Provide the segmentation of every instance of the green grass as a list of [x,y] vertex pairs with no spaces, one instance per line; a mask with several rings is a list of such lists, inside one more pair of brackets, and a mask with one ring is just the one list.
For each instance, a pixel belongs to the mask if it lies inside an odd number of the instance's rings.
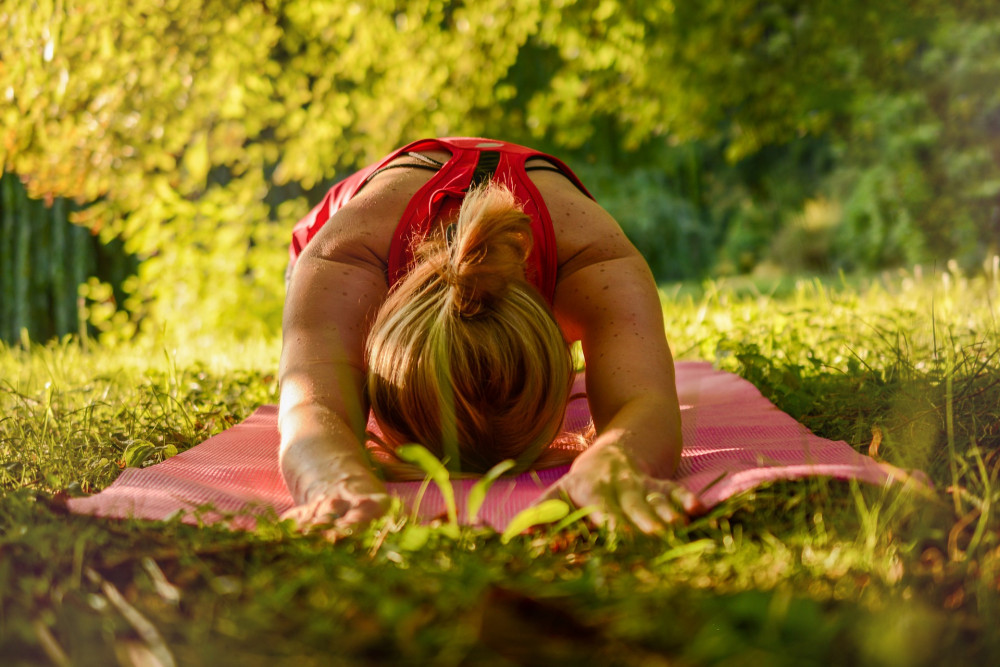
[[524,664],[849,665],[992,664],[1000,661],[1000,524],[993,506],[1000,498],[1000,335],[996,320],[1000,277],[993,265],[977,276],[893,274],[870,280],[664,286],[664,308],[673,350],[680,359],[708,359],[751,380],[774,402],[824,437],[842,439],[893,464],[924,469],[936,483],[932,496],[817,479],[771,485],[729,500],[708,515],[656,539],[576,527],[559,534],[538,531],[503,544],[493,532],[475,529],[415,535],[399,513],[336,545],[270,521],[251,534],[169,523],[115,522],[65,514],[64,497],[106,487],[126,464],[147,466],[219,432],[276,396],[277,341],[81,350],[77,342],[0,350],[0,662],[7,664],[141,664],[145,658],[180,664]]

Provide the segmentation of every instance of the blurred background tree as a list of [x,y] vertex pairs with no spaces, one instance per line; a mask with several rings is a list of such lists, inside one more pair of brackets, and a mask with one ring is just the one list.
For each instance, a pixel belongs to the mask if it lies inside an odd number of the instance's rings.
[[[0,0],[0,164],[8,174],[0,212],[1,337],[15,339],[23,325],[37,338],[77,330],[73,311],[106,337],[162,332],[189,337],[225,330],[241,337],[278,331],[289,228],[340,176],[415,138],[438,135],[492,136],[537,146],[565,157],[619,220],[663,281],[698,278],[714,272],[867,270],[954,258],[970,267],[995,251],[1000,224],[1000,16],[987,0],[771,0],[638,1],[634,0],[356,0],[36,0]],[[69,259],[87,240],[61,231],[60,216],[97,236],[87,260]],[[71,295],[26,303],[47,284],[50,293]],[[102,269],[115,256],[117,269]]]

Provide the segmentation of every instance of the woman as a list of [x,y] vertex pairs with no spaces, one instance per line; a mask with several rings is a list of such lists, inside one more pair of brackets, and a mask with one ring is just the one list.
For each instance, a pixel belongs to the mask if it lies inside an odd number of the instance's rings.
[[281,470],[297,506],[285,514],[304,526],[333,524],[334,531],[378,517],[389,506],[385,488],[366,456],[364,445],[369,402],[389,448],[415,440],[442,456],[450,468],[482,472],[498,460],[514,458],[520,471],[535,464],[558,431],[572,379],[567,343],[580,339],[586,362],[587,396],[596,431],[593,443],[573,461],[570,471],[543,497],[567,497],[575,506],[598,506],[591,519],[598,523],[629,524],[649,534],[699,508],[694,495],[667,479],[675,470],[681,451],[679,408],[659,297],[647,265],[616,224],[561,161],[527,148],[484,138],[418,140],[336,185],[294,231],[284,321],[279,424]]

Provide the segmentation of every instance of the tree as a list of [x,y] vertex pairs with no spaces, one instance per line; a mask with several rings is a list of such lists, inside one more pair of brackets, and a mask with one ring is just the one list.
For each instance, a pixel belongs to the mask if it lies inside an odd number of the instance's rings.
[[[925,0],[886,0],[874,5],[856,0],[706,0],[694,2],[619,0],[331,0],[36,0],[0,0],[0,164],[20,176],[35,197],[70,197],[88,205],[74,219],[107,238],[118,237],[142,260],[137,277],[127,283],[127,308],[147,330],[169,327],[182,336],[224,328],[242,334],[277,330],[287,229],[335,178],[409,140],[428,135],[492,135],[580,154],[662,156],[650,143],[711,142],[733,163],[800,137],[850,138],[859,136],[865,100],[905,95],[915,81],[908,73],[916,55],[942,27],[930,20],[942,3]],[[948,15],[952,26],[983,7],[968,2]]]

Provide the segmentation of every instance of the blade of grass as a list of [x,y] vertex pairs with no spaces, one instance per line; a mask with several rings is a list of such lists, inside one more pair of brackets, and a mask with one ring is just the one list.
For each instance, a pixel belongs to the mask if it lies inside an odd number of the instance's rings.
[[966,553],[975,553],[986,531],[991,514],[990,510],[992,502],[991,481],[986,464],[979,446],[973,438],[970,448],[972,452],[982,481],[984,492],[980,508],[981,512],[973,535],[966,549]]
[[466,509],[468,522],[474,524],[478,519],[479,512],[493,483],[503,474],[515,466],[515,461],[509,459],[500,462],[494,466],[480,479],[473,485],[468,494],[466,501],[467,505]]
[[[955,445],[954,412],[954,349],[953,340],[951,345],[947,346],[946,369],[946,375],[945,379],[946,385],[945,410],[946,424],[946,436],[949,466],[952,479],[952,486],[957,489],[961,486],[959,478],[958,466],[958,457]],[[963,516],[964,511],[959,493],[952,494],[957,518]]]
[[442,462],[423,446],[416,444],[407,444],[397,448],[396,453],[402,460],[416,465],[422,469],[425,473],[435,484],[441,492],[446,508],[449,524],[457,529],[458,524],[457,509],[454,492],[449,473]]
[[553,532],[558,532],[566,528],[576,522],[588,516],[599,508],[595,505],[590,505],[577,509],[569,514],[553,527]]

